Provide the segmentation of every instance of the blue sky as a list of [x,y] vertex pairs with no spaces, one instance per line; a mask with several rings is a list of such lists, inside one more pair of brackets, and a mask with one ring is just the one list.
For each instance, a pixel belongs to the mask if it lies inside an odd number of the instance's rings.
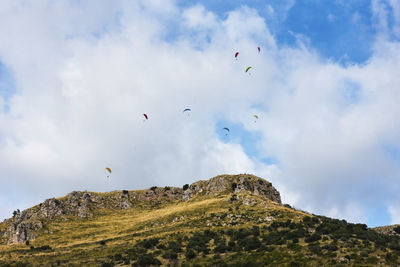
[[[110,191],[123,188],[134,189],[160,185],[180,185],[224,173],[252,173],[271,181],[281,193],[283,201],[304,210],[373,226],[400,222],[400,199],[397,193],[400,183],[399,153],[400,149],[400,124],[398,103],[400,83],[397,72],[400,67],[400,4],[395,1],[335,1],[275,0],[224,1],[220,0],[186,1],[75,1],[29,3],[9,1],[0,2],[0,15],[3,19],[0,34],[7,37],[0,45],[0,123],[8,126],[0,128],[0,171],[11,180],[0,191],[7,204],[0,204],[0,218],[7,218],[15,208],[23,209],[41,202],[46,198],[60,196],[74,190]],[[112,166],[113,180],[104,180],[103,166]],[[182,107],[192,108],[191,116],[182,116]],[[142,113],[147,113],[150,119],[143,124]],[[244,73],[246,66],[252,66],[251,75]],[[230,131],[227,136],[222,127],[228,127]],[[240,53],[237,61],[233,56],[236,51]],[[254,113],[260,117],[255,123]]]
[[[340,62],[344,64],[353,63],[361,63],[369,59],[372,53],[372,46],[376,32],[373,23],[371,5],[366,1],[355,0],[343,1],[296,0],[298,1],[282,0],[264,1],[260,0],[240,1],[207,0],[195,2],[212,10],[222,18],[230,11],[243,6],[248,6],[254,8],[267,22],[280,45],[296,46],[297,39],[295,35],[301,35],[308,39],[310,47],[316,50],[325,58]],[[183,6],[192,6],[194,1],[178,1]]]

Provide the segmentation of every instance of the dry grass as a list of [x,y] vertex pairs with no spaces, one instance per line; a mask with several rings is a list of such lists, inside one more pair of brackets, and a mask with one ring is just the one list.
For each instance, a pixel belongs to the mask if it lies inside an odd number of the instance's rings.
[[[125,210],[98,210],[92,218],[84,219],[73,217],[62,220],[56,220],[46,224],[45,233],[41,235],[28,246],[24,244],[0,246],[0,261],[27,261],[35,265],[39,265],[63,261],[75,264],[96,265],[98,260],[105,259],[110,255],[123,251],[133,246],[140,239],[152,237],[162,237],[179,233],[183,234],[201,229],[209,229],[204,221],[213,214],[230,214],[229,210],[239,205],[241,207],[238,213],[250,215],[248,223],[253,224],[252,218],[257,218],[272,214],[277,214],[285,220],[289,218],[296,221],[309,214],[287,208],[265,199],[244,193],[240,195],[241,200],[233,203],[230,200],[231,195],[224,195],[213,197],[208,196],[198,197],[186,202],[179,201],[165,204],[161,208],[138,207]],[[32,244],[35,248],[47,245],[53,249],[46,251],[38,251],[29,249]],[[241,201],[246,198],[256,199],[255,205],[242,205]],[[107,245],[101,245],[99,241],[105,241]],[[235,228],[240,226],[231,226]]]

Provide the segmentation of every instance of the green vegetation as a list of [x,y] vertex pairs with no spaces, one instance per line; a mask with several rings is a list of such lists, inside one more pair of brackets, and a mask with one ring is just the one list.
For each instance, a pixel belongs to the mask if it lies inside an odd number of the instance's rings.
[[[168,201],[156,203],[144,202],[129,209],[112,210],[100,208],[92,217],[82,218],[71,216],[48,221],[37,239],[19,245],[0,245],[0,266],[49,266],[53,265],[88,266],[258,266],[372,266],[380,265],[393,266],[399,263],[400,249],[400,238],[379,233],[369,229],[363,224],[351,224],[346,221],[308,214],[243,191],[239,193],[220,195],[200,195],[188,201]],[[236,189],[237,185],[232,184],[232,190]],[[6,226],[0,224],[0,230]]]

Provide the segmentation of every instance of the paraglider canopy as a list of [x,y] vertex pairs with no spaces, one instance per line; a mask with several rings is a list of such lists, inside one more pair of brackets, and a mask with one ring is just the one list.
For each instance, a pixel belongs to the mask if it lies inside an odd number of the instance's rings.
[[[110,175],[112,173],[112,171],[109,167],[105,167],[104,170],[106,170]],[[109,175],[107,175],[107,179],[109,176]]]
[[258,49],[258,53],[260,53],[260,46],[258,46],[257,49]]
[[147,114],[143,114],[143,116],[144,116],[147,121],[148,119],[148,118]]
[[226,136],[228,132],[230,132],[229,128],[225,127],[222,129],[226,131],[226,135],[225,133]]
[[239,53],[240,52],[236,52],[235,55],[235,59],[237,59],[237,57]]
[[191,109],[187,108],[182,111],[184,112],[191,111]]
[[246,68],[245,72],[247,73],[252,67],[250,66]]
[[259,116],[257,115],[253,115],[253,116],[255,119],[254,123],[256,123],[256,122],[259,118]]

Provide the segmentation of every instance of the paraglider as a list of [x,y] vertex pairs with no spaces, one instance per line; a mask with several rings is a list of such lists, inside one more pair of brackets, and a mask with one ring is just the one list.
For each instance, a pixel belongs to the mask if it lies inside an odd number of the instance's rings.
[[253,121],[255,122],[259,119],[258,115],[253,115],[253,117],[257,120]]
[[[247,73],[252,67],[250,66],[246,68],[245,72]],[[250,73],[249,72],[249,74],[250,74]]]
[[185,109],[184,109],[182,113],[187,113],[188,116],[190,116],[191,109],[187,108]]
[[258,49],[258,53],[260,53],[260,46],[258,46],[257,49]]
[[108,173],[107,178],[109,178],[109,177],[112,172],[112,171],[109,167],[105,167],[104,170],[108,171],[109,175]]
[[237,61],[237,57],[239,53],[239,52],[236,52],[235,54],[235,58]]
[[222,129],[226,131],[226,135],[225,133],[226,137],[229,132],[230,132],[229,128],[225,127]]
[[145,121],[149,119],[148,118],[147,114],[144,113],[143,115],[145,118],[144,122]]

